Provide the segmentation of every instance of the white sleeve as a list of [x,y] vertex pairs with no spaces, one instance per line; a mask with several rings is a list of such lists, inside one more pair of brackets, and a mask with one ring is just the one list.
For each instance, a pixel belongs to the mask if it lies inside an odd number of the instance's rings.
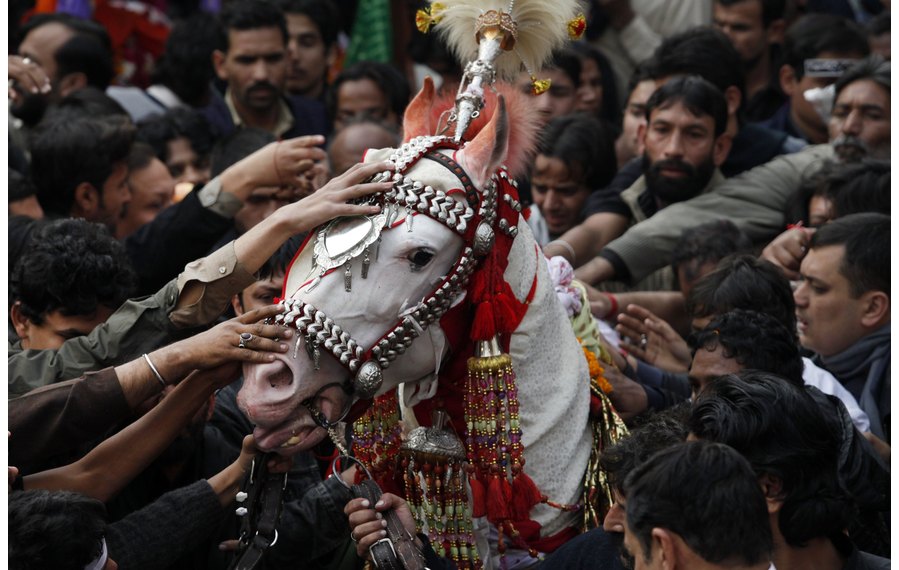
[[806,384],[814,386],[824,393],[838,397],[845,405],[852,419],[853,423],[860,432],[870,432],[870,422],[868,416],[859,406],[854,396],[830,373],[814,364],[810,359],[803,357],[804,368],[803,377]]

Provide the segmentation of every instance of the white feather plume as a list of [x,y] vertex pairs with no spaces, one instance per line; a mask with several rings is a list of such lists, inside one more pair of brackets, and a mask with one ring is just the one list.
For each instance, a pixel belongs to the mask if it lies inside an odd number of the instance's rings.
[[439,12],[440,20],[434,26],[463,65],[476,59],[478,54],[478,45],[476,37],[476,22],[478,17],[488,11],[508,12],[511,3],[511,16],[517,24],[517,39],[513,50],[502,53],[495,63],[498,77],[512,80],[522,69],[522,61],[527,69],[537,72],[550,57],[553,50],[563,45],[568,39],[567,23],[583,11],[578,0],[435,0],[445,7]]

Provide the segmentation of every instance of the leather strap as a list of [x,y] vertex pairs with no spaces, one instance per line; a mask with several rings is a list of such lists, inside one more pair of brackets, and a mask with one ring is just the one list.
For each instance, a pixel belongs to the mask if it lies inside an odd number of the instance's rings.
[[247,498],[238,504],[246,510],[241,524],[240,553],[230,567],[230,570],[252,570],[259,564],[266,550],[278,540],[277,526],[280,518],[283,494],[287,480],[287,473],[269,473],[266,466],[270,454],[257,454],[244,484]]
[[[376,542],[370,548],[370,553],[375,566],[380,570],[425,570],[425,560],[420,549],[415,543],[415,538],[406,531],[395,511],[390,510],[382,513],[387,523],[387,537]],[[367,499],[373,507],[381,497],[382,492],[373,479],[367,479],[350,489],[354,497]]]
[[458,163],[448,156],[435,150],[425,153],[424,158],[432,160],[441,164],[451,172],[459,179],[466,194],[466,197],[471,208],[476,211],[480,203],[481,197],[469,176]]

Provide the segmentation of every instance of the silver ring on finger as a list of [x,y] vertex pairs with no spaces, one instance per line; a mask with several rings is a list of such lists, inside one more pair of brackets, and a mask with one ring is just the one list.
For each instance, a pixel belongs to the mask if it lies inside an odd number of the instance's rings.
[[28,57],[23,57],[22,59],[22,63],[26,65],[30,65],[34,62]]
[[640,337],[640,345],[641,349],[645,349],[647,346],[648,342],[648,338],[647,334],[643,333]]
[[247,344],[255,337],[251,333],[247,332],[242,332],[244,333],[240,333],[238,347],[241,348],[247,348]]
[[351,531],[350,536],[351,540],[355,543],[358,543],[358,541],[354,534],[354,531]]

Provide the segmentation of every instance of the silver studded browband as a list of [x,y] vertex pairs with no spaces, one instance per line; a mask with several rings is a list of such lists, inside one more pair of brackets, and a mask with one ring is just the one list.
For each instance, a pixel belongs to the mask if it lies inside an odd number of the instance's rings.
[[[276,322],[297,327],[298,332],[295,356],[302,341],[316,370],[323,348],[354,374],[352,389],[360,398],[372,398],[383,381],[382,372],[432,323],[440,319],[467,284],[476,264],[475,257],[485,255],[493,245],[493,224],[496,218],[497,179],[492,177],[478,195],[478,226],[472,234],[469,230],[476,213],[469,205],[402,174],[420,159],[440,148],[459,148],[450,138],[442,136],[413,138],[391,154],[389,160],[395,164],[394,185],[381,195],[383,202],[382,212],[375,216],[339,218],[328,223],[316,234],[310,275],[317,274],[305,287],[306,292],[315,287],[328,272],[343,265],[345,289],[351,291],[351,260],[362,255],[362,277],[366,278],[372,256],[368,249],[374,244],[376,261],[381,231],[392,228],[401,210],[405,210],[406,230],[411,231],[414,211],[430,217],[473,243],[465,246],[449,274],[412,310],[406,312],[367,352],[348,332],[325,313],[302,301],[289,298],[282,301],[285,311],[276,317]],[[444,155],[436,161],[452,172],[468,187],[467,176],[458,164]],[[391,180],[391,173],[386,171],[374,176],[375,181]]]

